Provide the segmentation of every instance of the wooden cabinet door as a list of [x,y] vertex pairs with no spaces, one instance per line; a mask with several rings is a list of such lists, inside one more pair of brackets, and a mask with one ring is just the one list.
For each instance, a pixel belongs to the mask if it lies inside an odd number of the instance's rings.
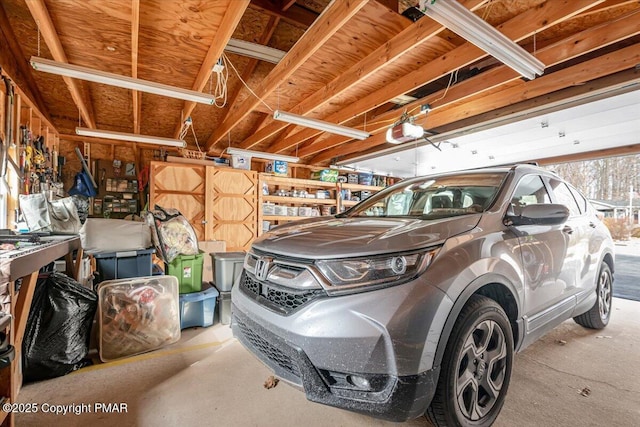
[[256,172],[226,168],[206,167],[206,233],[207,239],[216,240],[224,240],[228,251],[237,251],[248,250],[253,240],[257,237],[258,219],[258,208],[257,204],[258,188],[258,176]]
[[179,210],[192,225],[196,233],[198,240],[208,240],[205,229],[205,191],[206,187],[205,178],[205,166],[186,164],[176,164],[161,162],[151,162],[150,173],[150,210],[157,204],[164,208],[174,208]]

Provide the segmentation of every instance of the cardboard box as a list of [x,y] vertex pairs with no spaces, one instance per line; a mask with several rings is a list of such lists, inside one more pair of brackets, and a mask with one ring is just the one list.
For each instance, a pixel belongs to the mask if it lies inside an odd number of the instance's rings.
[[251,161],[252,157],[250,156],[238,155],[235,154],[231,156],[231,166],[236,169],[250,170],[251,168]]
[[326,169],[318,171],[312,172],[311,179],[318,180],[326,182],[333,182],[333,183],[337,182],[338,170],[332,169]]
[[288,176],[288,164],[286,161],[278,160],[274,160],[266,163],[265,166],[265,173],[271,173],[275,176],[281,176],[285,177]]

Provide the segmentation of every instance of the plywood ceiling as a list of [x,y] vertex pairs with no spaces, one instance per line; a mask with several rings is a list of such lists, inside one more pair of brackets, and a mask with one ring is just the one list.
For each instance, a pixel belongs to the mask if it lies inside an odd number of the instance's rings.
[[[528,81],[452,32],[426,17],[414,21],[407,16],[414,1],[398,0],[214,0],[3,0],[0,4],[0,22],[5,43],[0,43],[0,64],[59,130],[62,139],[71,139],[78,123],[99,129],[176,137],[186,116],[191,116],[199,145],[214,155],[229,146],[300,155],[304,164],[325,165],[390,148],[383,135],[405,110],[433,134],[444,133],[501,115],[613,87],[640,82],[640,0],[461,0],[462,4],[541,59],[547,65],[544,75]],[[32,55],[208,93],[212,84],[210,71],[230,37],[267,45],[288,52],[278,65],[228,53],[231,64],[227,86],[228,100],[224,107],[200,105],[99,84],[58,77],[32,70],[28,63]],[[372,137],[359,141],[274,121],[271,113],[279,109],[371,131]],[[417,99],[404,106],[391,101],[403,94]],[[419,115],[420,105],[428,103],[434,108],[427,116]],[[188,136],[189,148],[196,149],[194,137]]]

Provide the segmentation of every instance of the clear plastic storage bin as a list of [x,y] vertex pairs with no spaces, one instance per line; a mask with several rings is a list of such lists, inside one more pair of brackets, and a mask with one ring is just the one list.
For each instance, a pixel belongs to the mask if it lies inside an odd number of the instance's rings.
[[99,349],[100,359],[105,362],[142,353],[160,348],[178,341],[180,337],[179,299],[177,278],[170,276],[152,276],[136,278],[101,282],[98,288]]

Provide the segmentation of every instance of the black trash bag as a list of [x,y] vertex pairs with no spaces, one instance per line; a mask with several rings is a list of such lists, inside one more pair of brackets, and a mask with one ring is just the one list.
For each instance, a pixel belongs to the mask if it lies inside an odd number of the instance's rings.
[[84,287],[74,280],[61,273],[51,273],[48,277],[38,280],[27,322],[23,343],[23,372],[25,381],[37,381],[62,376],[89,364],[91,360],[84,360],[89,350],[89,342],[92,324],[97,308],[97,293]]

